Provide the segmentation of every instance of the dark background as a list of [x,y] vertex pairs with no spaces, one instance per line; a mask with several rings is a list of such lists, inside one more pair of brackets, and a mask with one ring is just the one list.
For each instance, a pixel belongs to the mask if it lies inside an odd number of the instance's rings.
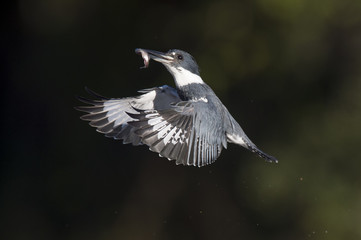
[[[39,0],[29,1],[10,1],[3,9],[1,35],[1,138],[0,239],[7,239],[312,239],[361,239],[361,80],[361,1],[351,0],[259,0],[191,1]],[[138,47],[164,51],[175,47],[190,52],[198,61],[203,79],[211,86],[254,142],[263,150],[279,159],[279,164],[270,164],[244,149],[232,144],[213,165],[201,168],[177,166],[143,147],[133,147],[104,137],[79,119],[80,113],[72,108],[80,104],[74,96],[85,95],[84,86],[109,97],[134,96],[137,90],[165,84],[173,85],[173,80],[162,65],[151,61],[149,69],[138,69],[144,62],[133,51]]]

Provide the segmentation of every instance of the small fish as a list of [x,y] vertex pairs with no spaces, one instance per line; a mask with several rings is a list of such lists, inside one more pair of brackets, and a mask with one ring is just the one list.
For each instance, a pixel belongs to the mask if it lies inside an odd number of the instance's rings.
[[140,69],[147,68],[148,68],[149,64],[149,56],[147,52],[142,49],[137,48],[136,50],[135,48],[135,53],[138,54],[140,54],[142,57],[144,61],[144,66],[139,68],[142,68]]

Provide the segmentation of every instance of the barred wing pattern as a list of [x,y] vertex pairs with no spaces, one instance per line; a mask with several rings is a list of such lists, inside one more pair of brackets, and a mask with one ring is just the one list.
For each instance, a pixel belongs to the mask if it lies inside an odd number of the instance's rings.
[[210,164],[216,160],[220,154],[222,149],[222,143],[215,139],[214,134],[209,134],[209,130],[203,131],[201,120],[197,115],[202,113],[197,112],[195,106],[203,103],[193,102],[180,102],[173,105],[170,109],[160,110],[142,110],[136,109],[139,113],[128,113],[135,121],[128,123],[135,129],[134,133],[138,135],[143,143],[149,146],[151,151],[157,152],[160,156],[168,158],[170,160],[176,160],[176,164],[191,165],[199,167]]
[[154,109],[152,108],[162,109],[169,108],[171,103],[177,102],[181,101],[175,89],[165,85],[163,86],[138,91],[143,95],[134,97],[120,98],[108,98],[100,95],[88,89],[85,89],[97,100],[90,100],[82,97],[78,97],[79,100],[90,105],[76,107],[77,110],[88,113],[80,118],[83,120],[88,121],[91,126],[97,128],[98,132],[103,133],[107,137],[113,138],[117,140],[123,140],[123,144],[131,143],[134,145],[141,145],[142,143],[140,137],[134,133],[134,128],[127,123],[134,120],[125,112],[132,113],[137,113],[133,107],[141,109]]

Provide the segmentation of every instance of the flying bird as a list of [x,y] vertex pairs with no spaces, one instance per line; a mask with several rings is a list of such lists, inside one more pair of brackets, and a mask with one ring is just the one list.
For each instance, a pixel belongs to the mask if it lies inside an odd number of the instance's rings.
[[97,128],[97,131],[108,137],[118,140],[122,140],[124,144],[130,143],[134,145],[147,145],[151,151],[157,152],[160,156],[173,160],[178,164],[201,167],[213,163],[220,155],[223,148],[227,148],[227,143],[237,144],[257,154],[269,162],[278,162],[276,158],[263,152],[250,140],[242,129],[210,87],[203,81],[200,75],[198,66],[194,58],[188,53],[182,50],[172,49],[165,53],[152,50],[136,49],[136,53],[141,54],[144,61],[144,68],[148,67],[150,59],[162,63],[174,78],[175,88],[165,85],[148,89],[140,90],[141,95],[133,97],[117,98],[108,98],[100,95],[88,89],[86,90],[96,99],[92,100],[79,96],[79,100],[89,105],[76,107],[77,110],[88,113],[80,117],[82,120],[89,121],[90,126]]

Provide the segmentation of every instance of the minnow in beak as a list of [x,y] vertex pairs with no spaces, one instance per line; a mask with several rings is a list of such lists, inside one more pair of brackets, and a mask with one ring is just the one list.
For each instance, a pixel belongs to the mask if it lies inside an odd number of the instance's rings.
[[135,51],[136,53],[141,55],[144,61],[144,66],[140,68],[147,68],[149,65],[150,58],[158,62],[160,62],[167,65],[168,64],[172,63],[174,60],[174,56],[164,53],[152,50],[142,49],[139,48],[135,49]]

